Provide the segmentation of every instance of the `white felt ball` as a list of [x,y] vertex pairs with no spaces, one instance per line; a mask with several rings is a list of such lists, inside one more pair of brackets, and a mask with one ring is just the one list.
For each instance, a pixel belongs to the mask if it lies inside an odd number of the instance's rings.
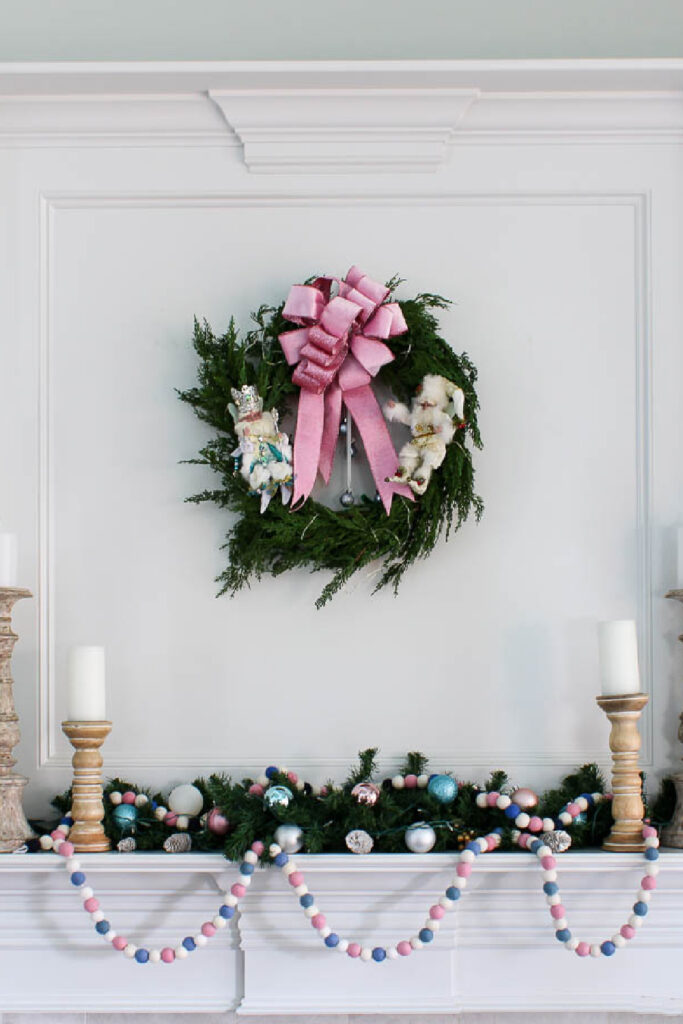
[[546,901],[549,906],[555,905],[561,903],[561,897],[559,893],[555,893],[546,897]]
[[420,936],[413,936],[410,940],[410,944],[413,949],[417,950],[422,948],[423,944],[419,937]]
[[84,901],[93,897],[94,896],[94,892],[91,887],[87,886],[81,887],[80,893],[81,897]]
[[601,956],[601,948],[599,944],[592,944],[590,947],[590,955],[597,958]]
[[113,942],[113,939],[116,938],[118,933],[114,929],[110,929],[104,936],[104,939],[108,942]]
[[190,817],[200,815],[203,808],[203,796],[198,788],[190,784],[181,784],[173,789],[169,797],[169,808],[174,812],[181,815],[186,815]]
[[543,882],[557,882],[557,873],[555,869],[551,869],[542,872]]
[[521,812],[515,819],[515,823],[518,829],[525,829],[529,824],[531,819],[529,815],[525,812]]
[[651,892],[647,890],[640,889],[638,895],[638,900],[642,902],[649,902],[651,899]]
[[390,947],[387,951],[387,955],[389,959],[395,960],[399,958],[398,950],[394,947]]
[[320,938],[324,939],[331,934],[331,928],[327,925],[320,929],[319,932]]
[[446,910],[450,909],[453,905],[453,901],[444,895],[440,897],[439,901],[439,905],[446,909]]
[[271,858],[274,858],[282,851],[280,845],[276,843],[272,843],[269,848],[269,853]]
[[246,851],[243,858],[244,862],[249,863],[255,865],[258,863],[258,856],[255,851],[250,849]]
[[537,849],[536,854],[539,860],[543,857],[550,856],[552,855],[552,850],[547,845],[543,845]]
[[644,919],[640,916],[635,914],[631,914],[628,920],[628,924],[637,929],[642,927]]
[[543,818],[542,823],[542,832],[550,832],[555,830],[555,821],[551,818]]
[[400,790],[405,787],[405,781],[403,775],[397,775],[392,778],[392,784],[393,788]]
[[299,779],[296,783],[295,785],[298,792],[302,792],[305,788],[305,784],[303,780]]
[[149,961],[156,964],[161,962],[161,954],[159,950],[154,949],[150,951],[149,957]]
[[177,959],[183,959],[187,958],[188,954],[188,950],[183,946],[181,945],[175,949],[175,955]]
[[294,891],[297,896],[300,897],[307,894],[309,892],[308,887],[304,882],[300,885],[295,887]]
[[307,918],[312,918],[316,916],[319,912],[318,908],[314,904],[309,907],[305,908],[304,913]]
[[349,944],[348,940],[344,939],[340,939],[340,940],[337,946],[337,950],[342,953],[346,953],[348,949]]
[[464,863],[472,863],[475,859],[475,855],[473,851],[465,849],[460,854],[460,861]]
[[655,862],[648,862],[645,867],[645,874],[653,877],[658,875],[659,871],[659,865]]
[[588,808],[588,800],[584,797],[579,797],[574,801],[579,808],[581,812],[585,812]]
[[97,923],[104,920],[104,915],[102,911],[98,910],[90,914],[91,919],[93,923]]
[[145,807],[149,802],[149,798],[143,792],[135,796],[135,806],[139,808]]
[[484,809],[488,806],[487,799],[487,792],[482,792],[478,793],[475,800],[477,807]]
[[360,959],[364,962],[368,962],[372,957],[372,950],[367,947],[363,947],[360,954]]
[[256,780],[259,785],[266,787],[270,784],[269,778],[265,774],[261,774]]
[[225,928],[227,925],[227,920],[220,915],[216,915],[213,919],[212,923],[218,930]]
[[425,922],[424,927],[432,930],[433,932],[437,932],[440,928],[440,920],[428,918]]
[[122,794],[118,791],[112,791],[109,796],[109,799],[112,805],[117,806],[122,803]]
[[475,840],[479,847],[482,852],[486,852],[488,849],[488,841],[484,837],[480,837]]
[[79,861],[73,858],[69,858],[66,863],[66,869],[69,874],[80,871],[81,865]]
[[124,949],[124,955],[129,958],[134,958],[137,951],[137,947],[133,944],[128,943]]
[[498,796],[496,802],[497,809],[504,810],[511,805],[511,799],[507,794],[502,794]]
[[626,944],[626,939],[619,933],[612,936],[611,940],[614,945],[619,948],[623,948]]
[[208,941],[207,937],[201,933],[194,936],[194,941],[197,946],[206,946]]
[[427,787],[429,782],[429,776],[426,774],[420,774],[417,778],[417,784],[418,788],[422,788],[423,789]]
[[578,940],[574,938],[571,938],[564,943],[564,945],[568,950],[573,951],[578,947]]
[[513,844],[516,844],[522,832],[518,829],[513,829],[511,832],[511,840]]
[[176,826],[178,830],[183,831],[187,830],[189,826],[189,817],[186,815],[179,815],[176,822]]
[[45,834],[40,837],[40,843],[41,849],[47,851],[53,848],[53,841],[50,835]]
[[573,821],[573,818],[571,814],[567,812],[561,812],[559,815],[559,819],[562,824],[567,825],[571,825]]
[[168,809],[162,805],[158,805],[154,813],[157,820],[163,821],[168,813]]

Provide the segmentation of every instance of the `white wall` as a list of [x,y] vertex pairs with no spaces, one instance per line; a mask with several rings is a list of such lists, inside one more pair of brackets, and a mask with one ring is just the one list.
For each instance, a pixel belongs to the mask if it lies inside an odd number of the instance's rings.
[[[351,174],[250,174],[239,146],[210,100],[199,93],[184,100],[6,101],[0,110],[2,211],[0,428],[3,519],[21,533],[23,582],[37,597],[17,610],[16,694],[24,731],[20,766],[32,779],[27,805],[34,811],[67,780],[69,751],[58,726],[65,714],[64,658],[71,643],[104,643],[108,652],[110,711],[115,727],[106,748],[106,769],[163,785],[213,767],[237,772],[283,761],[315,777],[339,772],[363,745],[380,744],[389,769],[406,749],[419,749],[470,776],[504,766],[517,782],[543,786],[580,761],[607,761],[607,725],[597,708],[596,619],[635,616],[639,622],[644,684],[654,695],[643,725],[643,764],[656,775],[674,762],[681,659],[674,640],[681,618],[662,594],[675,583],[674,526],[681,517],[680,160],[675,129],[624,132],[610,139],[571,127],[534,136],[509,127],[523,110],[484,98],[474,106],[436,173],[386,174],[367,167]],[[408,280],[403,293],[432,289],[458,301],[442,321],[447,338],[479,366],[484,451],[474,458],[487,515],[410,572],[398,598],[370,595],[371,580],[360,579],[321,613],[312,604],[324,580],[301,573],[263,582],[233,600],[213,598],[227,516],[216,509],[183,504],[183,497],[213,482],[209,472],[177,462],[194,454],[207,432],[173,393],[193,382],[192,316],[204,315],[220,330],[233,313],[241,324],[260,301],[278,301],[292,284],[322,269],[343,273],[354,260],[382,280],[397,271]],[[281,124],[303,115],[294,102]]]

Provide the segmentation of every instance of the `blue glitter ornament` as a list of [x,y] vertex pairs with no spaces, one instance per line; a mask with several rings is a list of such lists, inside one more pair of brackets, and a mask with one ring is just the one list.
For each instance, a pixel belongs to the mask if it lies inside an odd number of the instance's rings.
[[112,812],[112,816],[118,828],[123,831],[134,832],[138,815],[138,811],[134,804],[125,804],[123,803],[116,806]]
[[427,789],[429,794],[435,798],[439,803],[448,804],[454,800],[458,792],[458,783],[450,776],[443,774],[436,774],[431,777],[428,783]]
[[268,808],[273,809],[279,808],[284,809],[288,807],[293,795],[291,790],[285,786],[272,786],[265,792],[263,800]]

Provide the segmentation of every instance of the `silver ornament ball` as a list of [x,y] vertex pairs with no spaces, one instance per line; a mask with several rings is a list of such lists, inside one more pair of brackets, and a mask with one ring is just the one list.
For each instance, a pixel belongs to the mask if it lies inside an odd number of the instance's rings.
[[406,846],[411,852],[421,854],[430,852],[434,846],[436,841],[436,834],[434,829],[428,824],[424,822],[417,822],[407,828],[404,837]]
[[292,791],[287,786],[271,786],[265,793],[263,799],[268,808],[273,809],[286,809],[293,797]]
[[342,507],[347,508],[352,507],[355,503],[355,499],[352,491],[346,489],[341,495],[339,500]]
[[303,846],[303,832],[301,828],[295,824],[282,824],[275,830],[275,841],[281,847],[282,851],[288,854],[293,854],[299,852]]

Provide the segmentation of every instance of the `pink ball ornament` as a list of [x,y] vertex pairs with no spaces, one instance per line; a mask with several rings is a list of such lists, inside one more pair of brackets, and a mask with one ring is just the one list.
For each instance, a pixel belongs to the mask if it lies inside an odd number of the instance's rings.
[[541,858],[541,865],[543,869],[549,871],[555,869],[557,865],[554,856],[548,855]]
[[289,876],[289,884],[294,887],[304,884],[304,877],[303,873],[299,871],[294,871]]
[[315,929],[320,930],[324,928],[326,924],[326,917],[321,913],[317,913],[311,920],[311,924]]
[[522,787],[515,790],[511,795],[512,802],[519,806],[522,811],[528,811],[538,805],[539,799],[537,794],[531,789],[527,787]]
[[122,796],[122,803],[127,804],[135,804],[136,795],[133,791],[126,791]]
[[202,934],[206,937],[209,938],[213,937],[216,933],[216,928],[211,922],[206,922],[202,925],[201,930]]
[[252,795],[260,797],[264,795],[264,787],[258,783],[254,783],[249,786],[248,793]]
[[535,833],[542,831],[543,823],[541,818],[537,816],[531,816],[528,826],[529,831]]
[[409,774],[404,777],[405,787],[409,789],[417,788],[417,776],[413,774]]
[[171,948],[167,947],[161,950],[161,958],[162,962],[167,963],[172,963],[175,959],[175,951]]
[[642,831],[643,838],[649,838],[657,836],[657,831],[654,827],[650,826],[645,826]]
[[123,936],[117,935],[112,941],[112,945],[116,950],[121,951],[125,948],[128,943],[127,940]]
[[456,870],[457,875],[462,878],[468,878],[471,873],[471,864],[466,862],[462,862],[457,865]]
[[229,831],[230,823],[218,807],[214,807],[208,814],[207,823],[207,827],[209,831],[216,835],[221,836],[225,835]]
[[169,811],[165,816],[163,820],[165,824],[169,827],[174,827],[177,823],[178,819],[178,815],[174,812]]
[[443,918],[445,914],[445,908],[439,905],[433,905],[430,909],[429,914],[430,918],[434,920],[439,920]]
[[576,954],[581,957],[587,957],[590,953],[590,944],[585,941],[580,941],[576,949]]
[[251,844],[251,850],[260,858],[263,854],[265,849],[264,845],[262,841],[258,840]]
[[243,898],[246,892],[246,887],[239,883],[234,883],[231,888],[231,894],[237,898]]
[[500,794],[494,791],[487,794],[487,803],[488,807],[492,808],[496,807],[497,801]]
[[631,925],[625,924],[620,928],[620,933],[625,939],[629,940],[635,937],[636,931]]
[[412,947],[408,940],[401,940],[397,945],[396,949],[400,956],[409,956],[412,952]]
[[85,900],[83,905],[85,910],[89,913],[93,913],[97,911],[100,905],[98,899],[94,897],[91,897]]
[[566,916],[566,910],[562,904],[556,904],[550,907],[550,911],[551,917],[556,920],[562,918]]
[[362,948],[360,944],[355,942],[351,942],[348,946],[347,951],[347,955],[352,958],[356,958],[360,956],[361,950]]
[[65,858],[71,858],[75,851],[73,844],[67,841],[66,841],[61,844],[59,851],[58,850],[59,855]]
[[298,781],[298,776],[296,772],[291,771],[287,773],[288,780],[294,785],[296,785]]
[[[647,891],[656,889],[656,879],[654,876],[650,876],[646,875],[641,880],[640,884],[642,889]],[[60,854],[62,852],[63,846],[60,850]]]

